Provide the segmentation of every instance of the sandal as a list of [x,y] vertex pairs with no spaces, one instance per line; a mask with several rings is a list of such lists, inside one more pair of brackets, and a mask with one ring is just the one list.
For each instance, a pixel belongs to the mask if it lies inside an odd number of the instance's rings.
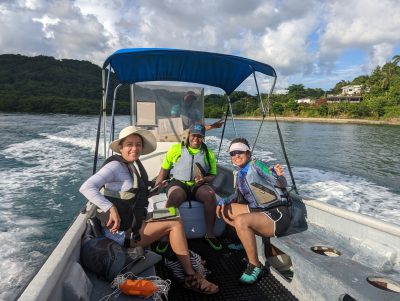
[[183,286],[184,288],[192,290],[199,293],[206,294],[214,294],[219,292],[219,287],[216,285],[206,280],[205,277],[201,276],[199,273],[195,272],[195,274],[191,275],[186,275],[184,281]]
[[210,237],[206,234],[204,238],[215,251],[220,251],[222,248],[222,246],[218,239],[214,237]]

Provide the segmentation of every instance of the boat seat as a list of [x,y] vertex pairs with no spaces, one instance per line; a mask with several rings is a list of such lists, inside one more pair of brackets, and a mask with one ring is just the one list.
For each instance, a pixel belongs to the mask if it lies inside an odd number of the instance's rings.
[[[391,291],[380,289],[372,285],[367,281],[367,277],[388,277],[372,268],[354,260],[353,257],[354,253],[347,240],[314,225],[304,225],[300,220],[294,220],[288,231],[284,236],[267,239],[258,236],[256,240],[259,258],[262,263],[269,262],[273,273],[282,284],[292,291],[303,291],[308,300],[393,300],[399,297],[397,293]],[[300,212],[302,201],[296,200],[294,210],[297,217],[306,216],[306,212]]]
[[[189,202],[184,202],[179,208],[180,213],[182,222],[184,226],[186,236],[188,239],[201,238],[205,236],[206,231],[204,215],[204,208],[202,203],[197,201],[192,200],[189,205]],[[156,209],[165,208],[165,203],[167,198],[166,194],[163,193],[158,195],[154,196],[149,199],[149,203],[148,210],[152,211],[154,207]],[[225,222],[221,219],[216,218],[214,228],[214,233],[216,237],[220,236],[224,231],[226,226]]]

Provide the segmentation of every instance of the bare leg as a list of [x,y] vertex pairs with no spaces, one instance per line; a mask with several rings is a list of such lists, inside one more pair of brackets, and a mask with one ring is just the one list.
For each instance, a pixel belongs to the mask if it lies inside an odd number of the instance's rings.
[[186,200],[187,196],[185,190],[178,186],[173,186],[169,188],[168,193],[168,198],[166,203],[166,207],[175,207],[177,208]]
[[247,205],[233,203],[226,206],[223,215],[224,221],[235,228],[238,236],[241,241],[243,246],[245,249],[249,262],[257,266],[260,264],[257,254],[255,234],[259,234],[266,237],[270,237],[274,235],[274,225],[271,219],[269,218],[263,213],[258,212],[250,213]]
[[233,227],[235,227],[234,223],[234,219],[239,215],[244,214],[248,214],[249,210],[247,205],[243,204],[231,203],[233,204],[226,205],[222,214],[222,216],[225,222]]
[[195,197],[198,201],[202,202],[204,207],[204,212],[206,228],[206,233],[208,237],[215,237],[214,232],[215,215],[216,207],[216,202],[215,193],[213,189],[208,185],[202,185],[197,189]]
[[263,213],[257,212],[255,213],[244,214],[237,216],[234,220],[234,225],[238,236],[241,241],[244,248],[247,256],[250,263],[256,266],[260,265],[257,254],[256,244],[256,240],[255,235],[260,234],[267,237],[270,237],[274,235],[274,226],[273,221]]
[[169,238],[172,249],[181,263],[187,275],[195,274],[190,261],[188,246],[183,226],[180,220],[168,220],[166,221],[152,222],[146,223],[148,222],[143,223],[141,230],[140,229],[141,240],[136,243],[139,245],[143,246],[148,246],[153,242],[158,240],[165,235],[169,235]]

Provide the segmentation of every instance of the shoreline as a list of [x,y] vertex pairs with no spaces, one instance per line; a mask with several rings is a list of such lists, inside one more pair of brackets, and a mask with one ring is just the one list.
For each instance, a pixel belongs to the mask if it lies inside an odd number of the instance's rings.
[[[346,124],[355,124],[378,125],[400,125],[400,118],[393,119],[389,120],[378,120],[356,119],[326,118],[314,117],[316,118],[310,117],[279,117],[281,116],[275,118],[279,121],[289,122],[322,123]],[[261,120],[261,117],[235,117],[235,119],[240,120]],[[266,117],[264,121],[273,121],[276,119],[273,117]]]

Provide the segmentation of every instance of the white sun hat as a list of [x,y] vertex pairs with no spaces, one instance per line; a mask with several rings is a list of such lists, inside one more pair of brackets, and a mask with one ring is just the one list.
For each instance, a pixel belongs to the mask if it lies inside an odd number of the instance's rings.
[[109,147],[116,153],[120,153],[120,145],[119,145],[121,140],[133,134],[135,134],[141,136],[143,140],[143,150],[141,154],[144,155],[148,154],[152,152],[156,149],[157,145],[156,137],[155,137],[153,133],[147,130],[143,129],[138,129],[137,127],[133,126],[128,126],[121,130],[119,134],[119,139],[115,140],[111,142]]

